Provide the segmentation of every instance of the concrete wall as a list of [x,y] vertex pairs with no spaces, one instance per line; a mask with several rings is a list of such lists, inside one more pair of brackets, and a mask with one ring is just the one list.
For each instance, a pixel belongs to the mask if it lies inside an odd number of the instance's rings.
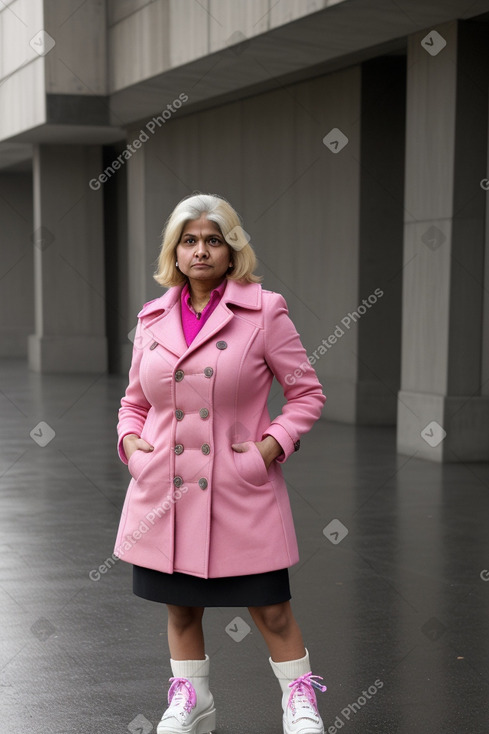
[[87,0],[81,4],[78,0],[44,0],[44,26],[55,41],[55,45],[45,57],[45,76],[46,90],[47,94],[102,95],[107,94],[106,3],[99,0]]
[[300,18],[345,1],[343,0],[283,0],[278,3],[273,0],[249,0],[239,2],[226,0],[203,0],[199,3],[192,0],[108,0],[109,77],[111,91],[115,91],[155,75],[242,42]]
[[133,0],[120,2],[109,0],[108,4],[109,82],[111,90],[123,88],[155,74],[163,72],[170,68],[169,2],[165,1],[151,2],[147,0]]
[[0,3],[0,128],[0,140],[24,133],[45,124],[49,117],[46,94],[93,96],[105,95],[107,90],[106,59],[106,32],[105,3],[100,0],[87,0],[81,4],[76,0],[14,0],[9,3]]
[[43,122],[45,118],[44,56],[39,55],[37,43],[42,43],[42,39],[37,34],[43,26],[43,0],[13,0],[13,2],[0,4],[0,140],[28,129]]

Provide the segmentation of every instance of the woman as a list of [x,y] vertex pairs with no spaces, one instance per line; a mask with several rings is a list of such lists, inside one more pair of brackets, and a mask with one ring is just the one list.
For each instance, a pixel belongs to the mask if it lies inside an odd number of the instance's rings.
[[[168,695],[169,704],[157,728],[158,734],[205,734],[215,727],[215,705],[208,686],[209,658],[205,653],[201,620],[206,606],[246,606],[270,649],[270,664],[282,688],[283,726],[285,734],[316,734],[324,731],[313,688],[326,689],[312,677],[309,656],[291,610],[288,568],[300,560],[288,496],[280,465],[300,446],[300,436],[309,430],[319,417],[325,398],[281,295],[263,289],[253,271],[257,261],[236,212],[225,199],[211,194],[187,197],[178,204],[166,223],[155,280],[170,289],[162,296],[146,303],[139,313],[127,390],[121,401],[118,426],[118,453],[132,475],[126,496],[114,554],[133,565],[133,591],[141,597],[168,605],[168,637],[173,675]],[[280,415],[271,420],[267,408],[267,399],[274,374],[282,387],[287,401]],[[301,377],[290,379],[296,369]]]

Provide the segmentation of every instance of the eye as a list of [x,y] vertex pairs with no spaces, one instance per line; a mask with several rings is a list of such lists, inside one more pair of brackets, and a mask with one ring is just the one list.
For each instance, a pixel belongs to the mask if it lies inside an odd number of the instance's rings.
[[221,244],[222,244],[220,239],[216,237],[213,237],[209,239],[209,244],[214,247],[214,246],[218,246]]

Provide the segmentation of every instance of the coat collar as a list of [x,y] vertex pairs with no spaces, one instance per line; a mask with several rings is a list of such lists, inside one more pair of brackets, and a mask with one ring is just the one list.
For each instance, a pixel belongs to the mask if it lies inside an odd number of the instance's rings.
[[[254,310],[261,309],[261,285],[257,283],[244,283],[233,280],[228,280],[224,294],[221,300],[222,303],[231,303],[235,305]],[[169,289],[161,296],[146,303],[137,315],[139,319],[151,315],[155,315],[170,310],[178,302],[183,286],[175,286]]]
[[146,303],[137,315],[142,321],[143,328],[147,336],[162,344],[179,357],[192,351],[209,339],[234,317],[234,311],[229,308],[228,304],[252,310],[261,310],[262,287],[257,283],[244,283],[232,280],[228,280],[225,291],[219,303],[189,347],[183,333],[179,303],[183,286],[173,286],[161,296]]

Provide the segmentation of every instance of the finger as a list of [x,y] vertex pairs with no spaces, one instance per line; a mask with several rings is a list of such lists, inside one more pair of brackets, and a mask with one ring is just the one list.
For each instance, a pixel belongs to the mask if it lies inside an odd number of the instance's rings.
[[243,443],[238,443],[236,444],[232,444],[232,446],[233,450],[239,453],[242,453],[247,451],[248,450]]
[[140,444],[139,447],[142,450],[147,452],[149,451],[153,451],[154,447],[146,441],[143,439],[139,439]]

